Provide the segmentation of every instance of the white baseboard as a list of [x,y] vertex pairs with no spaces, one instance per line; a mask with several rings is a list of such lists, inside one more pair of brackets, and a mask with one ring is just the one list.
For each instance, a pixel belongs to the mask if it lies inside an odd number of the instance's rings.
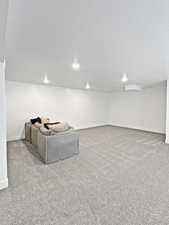
[[1,190],[8,187],[8,178],[5,179],[0,181],[0,190]]
[[14,141],[24,139],[19,136],[12,136],[14,137],[9,137],[8,136],[7,141]]
[[106,123],[101,123],[103,124],[98,124],[85,126],[81,127],[76,127],[76,130],[80,130],[87,129],[100,127],[110,125]]
[[132,129],[145,131],[148,132],[156,133],[160,134],[164,134],[166,133],[160,130],[154,129],[143,127],[130,126],[126,125],[117,124],[113,123],[115,124],[111,123],[109,124],[112,126],[119,127]]

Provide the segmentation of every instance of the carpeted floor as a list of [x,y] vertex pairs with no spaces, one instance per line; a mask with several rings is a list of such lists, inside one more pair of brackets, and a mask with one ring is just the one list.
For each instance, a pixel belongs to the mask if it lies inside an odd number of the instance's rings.
[[41,162],[29,152],[25,143],[21,141],[11,142],[8,145],[8,162],[9,188],[0,192],[0,225],[169,225],[169,146],[164,144],[164,136],[162,135],[115,127],[107,126],[78,131],[80,138],[80,155],[51,165],[45,165]]

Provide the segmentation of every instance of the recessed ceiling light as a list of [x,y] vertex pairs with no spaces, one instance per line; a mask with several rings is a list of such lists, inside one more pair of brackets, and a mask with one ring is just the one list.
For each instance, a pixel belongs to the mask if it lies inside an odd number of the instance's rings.
[[47,84],[51,83],[50,82],[46,73],[45,74],[44,78],[43,83]]
[[78,71],[80,68],[80,64],[76,58],[75,58],[72,64],[72,66],[73,70]]
[[127,73],[123,73],[123,75],[121,80],[124,84],[125,83],[129,80],[128,79]]
[[87,82],[85,87],[86,89],[90,89],[90,85],[89,82]]

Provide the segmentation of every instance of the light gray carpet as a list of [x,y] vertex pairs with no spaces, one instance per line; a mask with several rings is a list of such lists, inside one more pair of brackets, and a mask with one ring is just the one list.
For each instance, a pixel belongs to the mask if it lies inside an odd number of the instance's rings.
[[169,146],[164,144],[164,139],[163,135],[148,133],[135,130],[106,126],[102,127],[89,129],[79,131],[80,141],[80,155],[51,165],[45,165],[42,163],[28,151],[25,143],[21,141],[11,142],[8,145],[8,160],[9,188],[0,192],[0,225],[169,225]]

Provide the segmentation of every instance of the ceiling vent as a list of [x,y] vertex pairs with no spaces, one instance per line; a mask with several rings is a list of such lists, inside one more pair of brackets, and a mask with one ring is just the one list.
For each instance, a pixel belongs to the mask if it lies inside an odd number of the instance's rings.
[[128,84],[124,86],[125,91],[141,91],[142,89],[143,88],[139,85],[133,84]]

